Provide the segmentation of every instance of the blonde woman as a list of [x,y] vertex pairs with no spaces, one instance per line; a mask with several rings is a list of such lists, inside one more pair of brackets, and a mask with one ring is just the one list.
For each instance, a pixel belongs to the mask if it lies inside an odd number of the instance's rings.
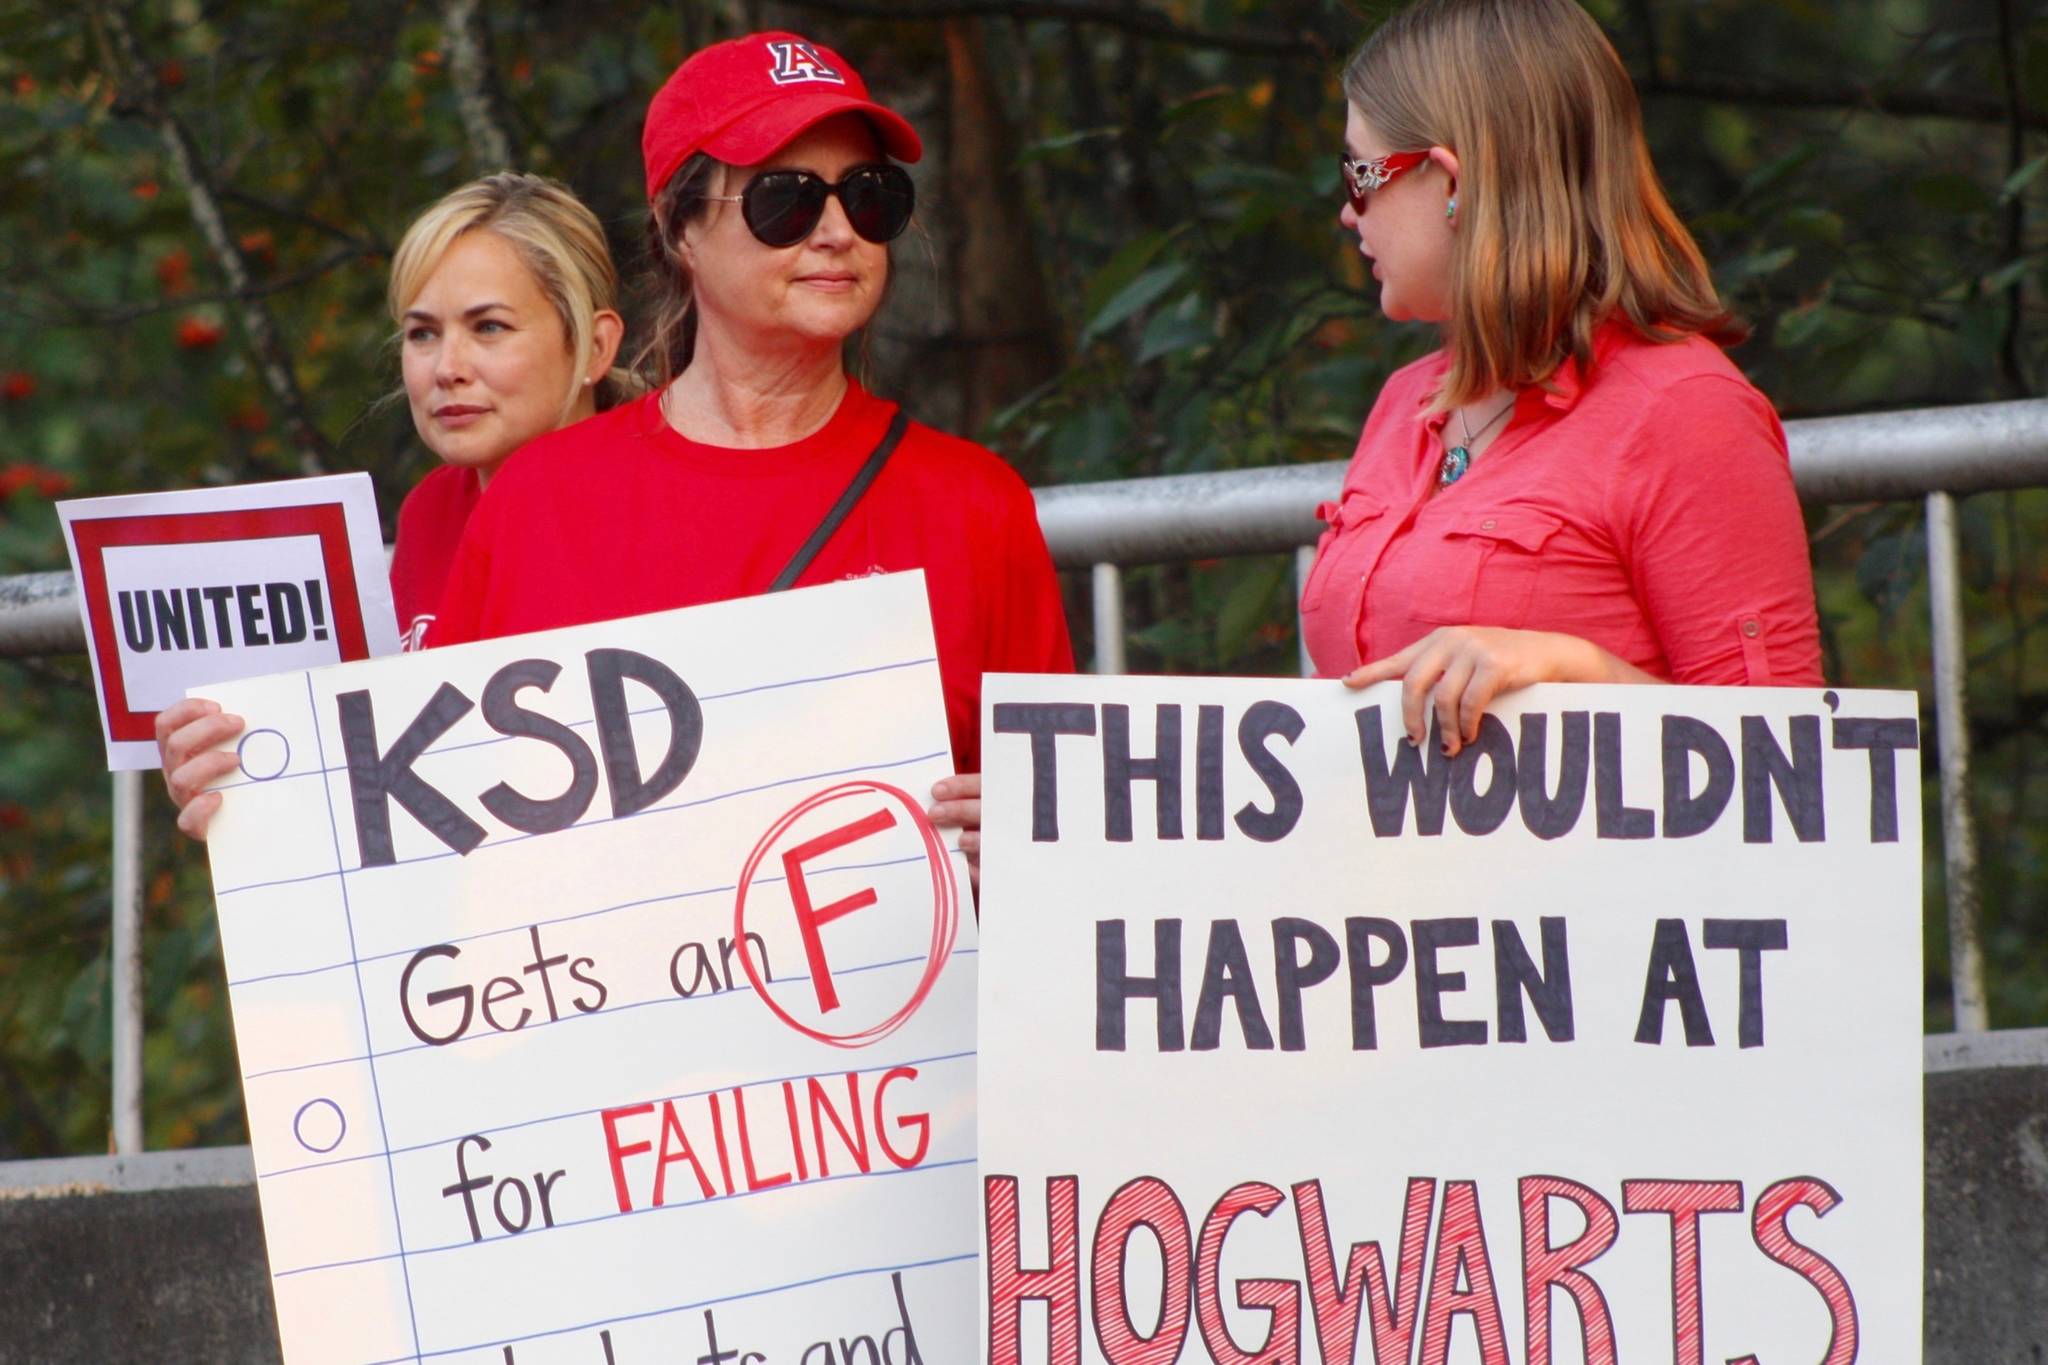
[[1400,677],[1408,738],[1423,743],[1433,718],[1447,754],[1476,739],[1483,711],[1500,693],[1539,681],[1815,685],[1822,675],[1807,543],[1777,416],[1720,350],[1742,334],[1716,294],[1700,252],[1664,196],[1649,158],[1634,90],[1610,43],[1574,0],[1423,0],[1386,21],[1349,62],[1341,224],[1355,233],[1389,318],[1436,324],[1443,347],[1391,377],[1370,414],[1338,500],[1318,510],[1328,524],[1302,598],[1304,638],[1319,672],[1357,686]]
[[617,278],[601,226],[567,187],[542,176],[503,172],[468,184],[439,201],[412,225],[394,256],[387,298],[399,332],[405,394],[420,438],[443,462],[409,494],[401,510],[391,578],[408,649],[421,648],[468,516],[496,468],[532,437],[583,420],[638,389],[625,375],[611,372],[625,329],[614,306]]
[[[616,274],[600,224],[569,189],[545,177],[507,172],[468,183],[437,202],[410,225],[393,258],[387,301],[398,330],[403,386],[416,431],[442,463],[409,494],[401,509],[391,574],[406,649],[424,644],[458,543],[486,484],[511,453],[534,437],[591,416],[629,393],[631,383],[611,369],[625,330],[615,306]],[[159,713],[157,732],[167,787],[180,808],[179,828],[201,838],[222,797],[203,789],[235,767],[234,754],[213,747],[241,730],[242,721],[211,702],[187,699]]]

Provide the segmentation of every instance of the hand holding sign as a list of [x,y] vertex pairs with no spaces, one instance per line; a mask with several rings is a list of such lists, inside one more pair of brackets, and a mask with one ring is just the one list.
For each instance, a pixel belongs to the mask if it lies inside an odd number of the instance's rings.
[[975,774],[954,774],[934,784],[931,790],[933,801],[927,811],[928,818],[939,828],[959,828],[958,845],[967,862],[973,884],[978,887],[980,872],[981,805],[982,776]]
[[1402,679],[1402,711],[1405,732],[1412,744],[1423,744],[1433,721],[1449,757],[1478,737],[1482,717],[1497,697],[1542,682],[1601,683],[1656,683],[1662,681],[1581,637],[1555,632],[1480,626],[1439,627],[1397,653],[1368,663],[1344,677],[1345,686],[1358,690],[1391,679]]
[[211,819],[221,806],[221,793],[210,789],[236,771],[240,760],[235,750],[220,747],[243,731],[243,718],[224,712],[218,703],[201,698],[186,698],[157,713],[154,725],[167,792],[178,809],[177,827],[189,837],[204,841]]

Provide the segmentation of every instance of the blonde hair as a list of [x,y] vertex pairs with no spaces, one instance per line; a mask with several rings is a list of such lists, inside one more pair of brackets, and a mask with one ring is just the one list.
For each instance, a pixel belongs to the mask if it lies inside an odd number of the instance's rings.
[[[557,312],[574,362],[570,388],[563,398],[560,418],[565,421],[577,402],[595,348],[594,315],[616,307],[617,275],[601,225],[591,211],[564,184],[543,176],[502,171],[470,182],[443,197],[419,216],[406,231],[392,259],[387,298],[391,318],[402,326],[404,314],[456,241],[473,231],[491,231],[511,245]],[[615,368],[596,386],[595,405],[602,411],[638,390],[627,371]]]
[[1445,410],[1495,391],[1545,383],[1568,355],[1590,367],[1593,335],[1599,324],[1619,314],[1645,337],[1664,342],[1702,334],[1726,346],[1746,333],[1720,300],[1699,249],[1667,200],[1650,161],[1635,90],[1614,49],[1589,15],[1572,0],[1421,0],[1385,22],[1360,48],[1344,70],[1344,93],[1391,150],[1450,149],[1460,162],[1447,339],[1450,363],[1434,405]]

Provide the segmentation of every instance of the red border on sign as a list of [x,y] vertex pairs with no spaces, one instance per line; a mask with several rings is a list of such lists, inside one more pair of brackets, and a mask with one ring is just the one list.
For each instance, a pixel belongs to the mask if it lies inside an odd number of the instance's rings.
[[[815,793],[777,820],[756,845],[743,867],[736,891],[734,940],[744,972],[758,997],[785,1025],[817,1041],[841,1048],[858,1048],[880,1040],[908,1021],[929,996],[951,955],[958,931],[958,890],[945,844],[920,803],[899,788],[873,780],[857,779]],[[781,836],[804,814],[830,801],[861,795],[883,795],[906,810],[921,836],[931,874],[934,903],[932,933],[924,970],[908,1001],[893,1014],[861,1031],[844,1035],[815,1030],[788,1013],[770,993],[748,946],[745,921],[747,894],[760,863]]]
[[79,519],[71,526],[78,553],[81,590],[98,661],[109,734],[116,741],[153,741],[155,711],[136,711],[128,705],[103,557],[106,548],[271,539],[311,535],[318,539],[326,572],[333,629],[343,662],[370,657],[351,557],[344,508],[339,502],[311,505]]

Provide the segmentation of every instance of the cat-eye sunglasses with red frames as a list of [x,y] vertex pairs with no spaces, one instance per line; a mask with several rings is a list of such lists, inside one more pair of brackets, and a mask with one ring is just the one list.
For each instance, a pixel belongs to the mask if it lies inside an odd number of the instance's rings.
[[1355,159],[1346,153],[1340,157],[1344,185],[1354,214],[1363,214],[1366,210],[1368,195],[1384,186],[1400,174],[1426,161],[1429,155],[1427,151],[1395,152],[1372,159]]

